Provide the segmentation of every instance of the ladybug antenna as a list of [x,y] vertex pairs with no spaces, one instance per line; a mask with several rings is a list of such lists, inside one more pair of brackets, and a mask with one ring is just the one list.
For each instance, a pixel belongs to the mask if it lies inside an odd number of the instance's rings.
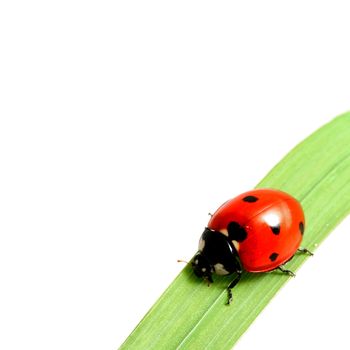
[[178,259],[177,262],[182,262],[188,264],[188,262],[184,260]]

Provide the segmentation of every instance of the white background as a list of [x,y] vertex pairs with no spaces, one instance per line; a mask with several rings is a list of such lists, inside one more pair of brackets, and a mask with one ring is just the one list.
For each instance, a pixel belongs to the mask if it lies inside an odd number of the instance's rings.
[[[227,199],[254,186],[291,148],[324,123],[350,108],[349,10],[344,2],[223,1],[219,2],[195,1],[152,2],[118,1],[4,1],[0,6],[0,349],[116,349],[183,267],[175,261],[179,258],[189,259],[196,250],[199,236],[208,219],[207,214]],[[264,311],[236,346],[238,350],[261,349],[329,348],[346,349],[350,347],[348,332],[350,308],[349,266],[350,224],[350,220],[337,229]]]

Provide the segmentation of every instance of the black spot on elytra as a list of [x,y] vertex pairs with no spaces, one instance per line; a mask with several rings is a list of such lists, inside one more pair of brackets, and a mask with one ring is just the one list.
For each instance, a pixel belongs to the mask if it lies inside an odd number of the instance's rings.
[[246,202],[252,203],[257,201],[259,199],[255,196],[249,195],[245,197],[242,199],[242,200]]
[[276,260],[279,254],[275,252],[273,253],[269,256],[269,258],[272,262]]
[[301,222],[299,224],[299,229],[302,235],[304,234],[304,224],[305,223]]
[[272,230],[273,234],[278,235],[280,232],[280,224],[278,224],[274,226],[270,226],[271,230]]
[[229,237],[230,240],[234,240],[238,242],[240,242],[244,241],[247,237],[247,233],[243,227],[236,222],[233,221],[228,224],[227,229]]

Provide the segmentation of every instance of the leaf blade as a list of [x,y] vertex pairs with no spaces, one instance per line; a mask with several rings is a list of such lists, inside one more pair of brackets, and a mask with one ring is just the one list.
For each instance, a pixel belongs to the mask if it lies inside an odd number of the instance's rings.
[[[225,308],[226,288],[230,281],[230,277],[217,277],[211,288],[206,288],[193,274],[190,267],[186,266],[151,309],[123,344],[120,349],[230,349],[281,287],[287,282],[288,278],[277,273],[259,274],[244,273],[239,286],[234,289],[234,304]],[[329,233],[350,211],[350,113],[345,113],[319,129],[289,152],[267,175],[258,185],[259,188],[267,187],[281,189],[291,194],[300,200],[305,212],[307,225],[303,245],[310,248],[322,241]],[[297,270],[307,258],[298,254],[288,265],[290,269]]]

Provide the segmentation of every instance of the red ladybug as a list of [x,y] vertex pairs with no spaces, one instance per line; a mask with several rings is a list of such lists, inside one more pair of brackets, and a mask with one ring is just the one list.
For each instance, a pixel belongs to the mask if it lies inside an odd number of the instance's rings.
[[242,194],[224,203],[212,216],[199,241],[199,250],[192,260],[192,267],[196,275],[212,282],[212,273],[223,275],[236,273],[236,277],[228,287],[228,305],[232,300],[232,294],[231,289],[239,282],[243,269],[249,272],[265,272],[277,269],[291,276],[295,276],[293,272],[284,268],[283,264],[292,258],[297,251],[313,255],[310,251],[300,247],[304,232],[305,222],[303,210],[299,202],[287,193],[272,189],[257,189]]

